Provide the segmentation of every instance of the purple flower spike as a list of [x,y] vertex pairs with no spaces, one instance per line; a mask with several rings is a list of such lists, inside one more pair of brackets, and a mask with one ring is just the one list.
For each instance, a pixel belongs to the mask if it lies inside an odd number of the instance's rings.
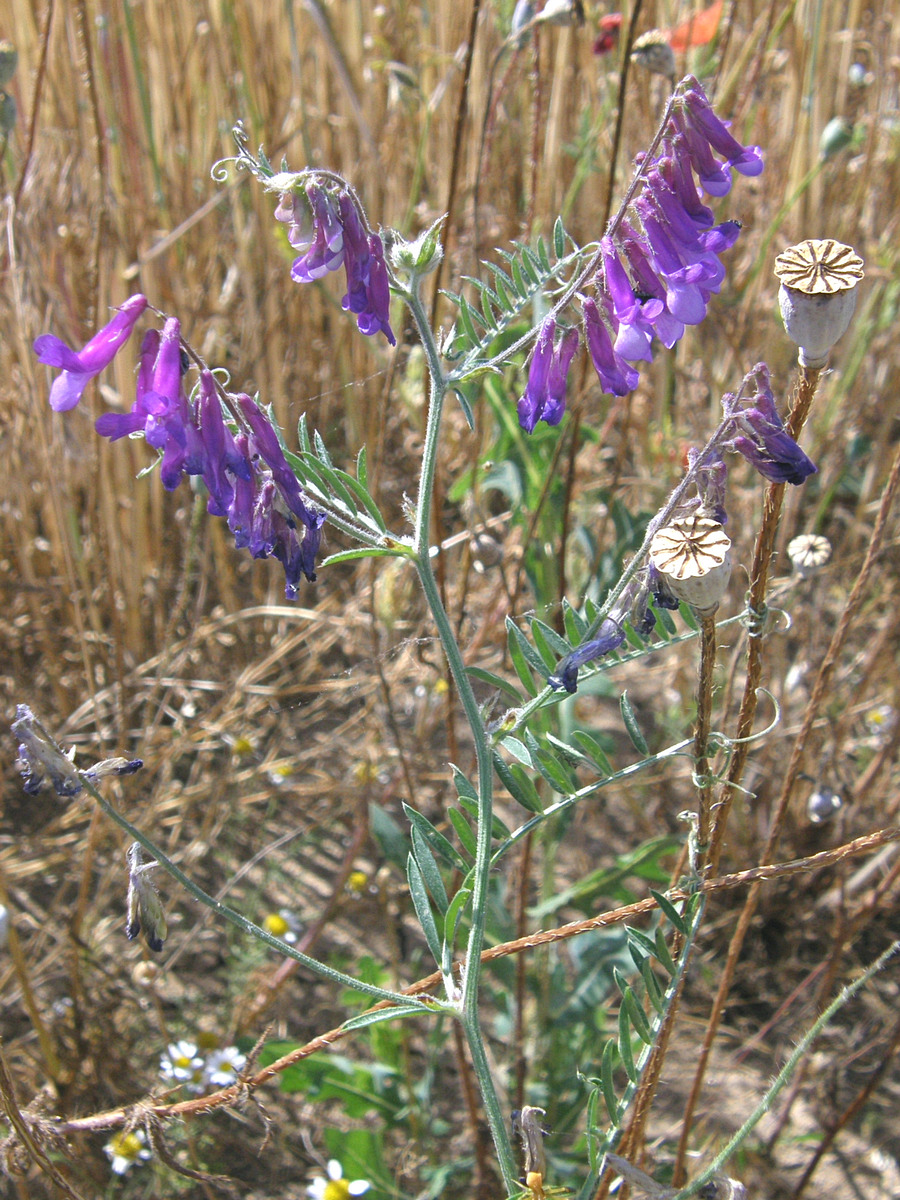
[[576,692],[579,667],[616,649],[625,641],[625,634],[617,622],[607,617],[602,623],[596,637],[580,646],[561,661],[555,673],[548,678],[548,685],[555,690],[564,690],[571,694]]
[[615,352],[610,335],[595,301],[589,297],[582,302],[585,324],[586,338],[589,352],[603,390],[614,395],[623,396],[636,387],[639,380],[639,373]]
[[34,350],[39,360],[46,365],[63,369],[63,373],[54,380],[49,397],[51,408],[59,412],[69,411],[77,405],[88,382],[110,364],[117,353],[128,339],[138,319],[147,307],[147,299],[141,294],[135,294],[123,304],[108,323],[77,353],[53,334],[44,334],[34,341]]

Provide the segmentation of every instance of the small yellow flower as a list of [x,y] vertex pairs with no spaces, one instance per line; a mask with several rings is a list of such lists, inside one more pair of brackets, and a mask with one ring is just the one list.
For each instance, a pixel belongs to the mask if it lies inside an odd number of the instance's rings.
[[359,896],[363,894],[367,888],[369,883],[369,877],[367,873],[360,870],[352,871],[347,880],[346,887],[347,891],[354,895]]

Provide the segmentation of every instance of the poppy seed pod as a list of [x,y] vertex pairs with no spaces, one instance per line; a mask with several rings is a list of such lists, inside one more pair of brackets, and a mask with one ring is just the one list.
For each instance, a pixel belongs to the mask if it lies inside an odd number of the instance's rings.
[[775,273],[780,282],[779,301],[782,317],[789,336],[799,347],[799,360],[802,367],[818,369],[826,365],[830,350],[848,328],[856,303],[856,286],[864,276],[863,261],[852,248],[830,239],[811,239],[788,248],[776,258]]
[[715,611],[726,590],[731,574],[731,542],[718,522],[695,514],[685,519],[676,521],[657,531],[652,540],[649,551],[650,561],[662,577],[672,595],[688,604],[700,615],[709,615]]

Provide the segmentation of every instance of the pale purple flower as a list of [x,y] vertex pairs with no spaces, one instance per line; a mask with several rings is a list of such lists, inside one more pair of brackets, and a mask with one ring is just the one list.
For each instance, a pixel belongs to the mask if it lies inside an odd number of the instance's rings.
[[78,352],[74,351],[53,334],[44,334],[34,341],[34,350],[39,360],[46,365],[63,369],[52,385],[49,398],[51,408],[59,412],[69,411],[77,405],[88,382],[108,366],[129,337],[138,319],[147,307],[148,301],[142,294],[134,294],[118,309],[112,319]]
[[315,182],[307,186],[308,208],[301,197],[292,193],[292,204],[288,207],[283,196],[275,213],[276,219],[289,223],[288,238],[293,247],[304,252],[292,263],[291,276],[296,282],[310,282],[340,268],[344,261],[344,232],[334,197],[323,187]]

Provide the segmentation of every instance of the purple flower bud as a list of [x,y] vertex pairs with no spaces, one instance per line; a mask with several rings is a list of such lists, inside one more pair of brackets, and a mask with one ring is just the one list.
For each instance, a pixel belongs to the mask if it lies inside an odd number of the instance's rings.
[[229,474],[251,479],[251,464],[239,452],[234,439],[224,422],[220,400],[211,373],[205,371],[201,374],[199,403],[200,433],[206,457],[203,479],[210,494],[207,509],[211,515],[226,516],[233,499],[234,490]]
[[354,202],[348,193],[343,193],[340,198],[340,208],[345,234],[345,264],[348,290],[342,300],[342,307],[356,314],[359,330],[368,336],[382,331],[392,346],[396,341],[389,322],[389,286],[381,239],[375,236],[367,237]]
[[149,303],[142,294],[135,294],[122,305],[111,320],[88,341],[81,351],[75,352],[53,334],[44,334],[34,341],[34,350],[39,360],[46,365],[62,368],[63,373],[53,381],[49,398],[51,408],[57,412],[69,411],[77,405],[88,382],[108,366],[129,337],[137,321]]
[[555,673],[548,678],[548,685],[555,690],[564,690],[571,694],[577,691],[578,668],[588,662],[596,659],[618,648],[625,640],[625,635],[618,623],[608,617],[602,623],[596,637],[584,643],[562,660]]
[[582,305],[585,323],[586,338],[589,352],[603,390],[614,395],[623,396],[636,387],[639,380],[639,373],[615,352],[610,334],[605,324],[595,301],[589,297],[583,300]]

